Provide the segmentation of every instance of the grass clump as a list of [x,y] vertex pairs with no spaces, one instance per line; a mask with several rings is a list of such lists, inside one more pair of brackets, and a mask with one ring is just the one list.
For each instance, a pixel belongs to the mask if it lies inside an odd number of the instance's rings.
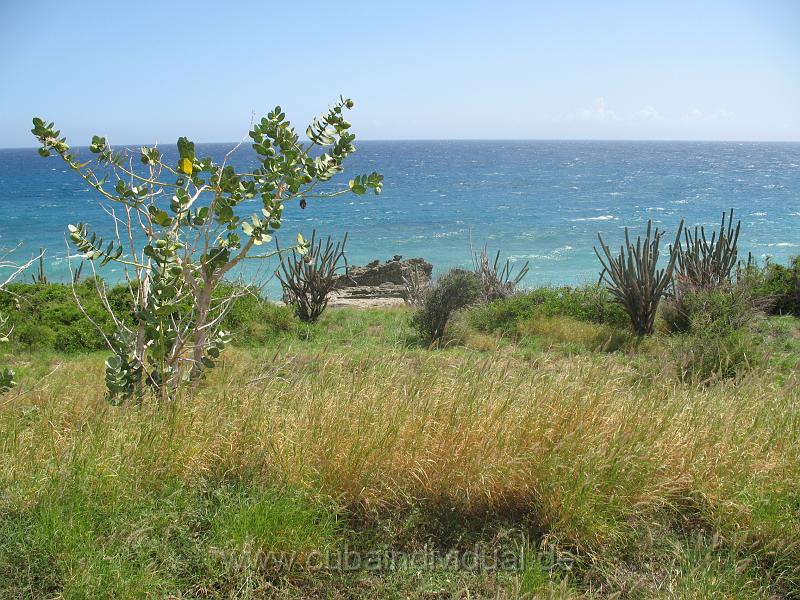
[[573,350],[579,352],[613,352],[631,348],[636,345],[637,339],[630,330],[586,321],[580,321],[571,317],[539,317],[524,321],[518,325],[516,332],[520,338],[531,337],[538,338],[546,349]]
[[468,312],[468,321],[472,327],[483,332],[497,332],[513,335],[521,323],[535,318],[564,316],[580,321],[602,324],[623,328],[629,325],[628,318],[623,308],[614,302],[606,290],[599,286],[587,286],[578,288],[565,287],[557,288],[539,288],[511,297],[473,308]]
[[687,291],[665,303],[661,312],[661,318],[666,330],[676,335],[673,340],[673,352],[679,374],[687,381],[706,382],[713,378],[735,378],[752,369],[764,359],[763,339],[757,325],[763,316],[759,302],[752,294],[748,285],[742,282],[719,285],[715,288]]
[[752,262],[740,270],[740,277],[748,282],[755,296],[761,298],[766,305],[768,305],[772,314],[800,316],[800,256],[791,257],[786,266],[774,263],[768,261],[762,268]]

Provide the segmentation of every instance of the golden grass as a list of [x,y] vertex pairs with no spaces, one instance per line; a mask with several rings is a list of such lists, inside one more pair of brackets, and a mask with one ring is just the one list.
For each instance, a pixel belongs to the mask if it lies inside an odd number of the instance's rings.
[[474,356],[452,353],[409,353],[401,350],[355,359],[340,353],[260,355],[232,350],[201,392],[168,405],[108,407],[102,397],[102,363],[95,357],[72,360],[0,399],[0,474],[8,497],[20,504],[30,503],[77,465],[91,471],[94,486],[120,478],[150,486],[176,476],[187,483],[224,477],[255,477],[323,491],[353,510],[375,514],[416,505],[447,506],[469,513],[525,513],[556,541],[591,550],[618,540],[627,524],[666,514],[683,515],[735,529],[749,528],[756,538],[796,539],[798,518],[787,522],[769,516],[781,510],[780,499],[800,477],[800,374],[779,383],[767,372],[737,383],[700,389],[640,374],[613,356],[545,357],[531,363],[505,356]]

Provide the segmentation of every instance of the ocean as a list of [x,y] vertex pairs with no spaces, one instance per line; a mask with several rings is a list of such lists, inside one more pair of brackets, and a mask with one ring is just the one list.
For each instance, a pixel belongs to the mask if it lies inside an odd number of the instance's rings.
[[[348,231],[347,257],[352,265],[395,256],[426,258],[438,271],[471,264],[471,250],[486,245],[518,265],[530,263],[525,285],[576,284],[597,281],[599,263],[593,252],[599,232],[613,248],[621,242],[625,225],[635,233],[643,230],[648,219],[666,231],[670,242],[681,217],[690,225],[718,226],[722,212],[734,207],[736,217],[742,220],[740,254],[783,261],[800,252],[800,143],[540,141],[362,141],[343,174],[332,182],[346,185],[347,177],[377,169],[385,178],[383,195],[347,196],[329,200],[310,200],[305,210],[288,204],[281,233],[287,244],[299,231],[307,238],[315,227],[319,234],[340,237]],[[46,269],[49,280],[68,280],[66,225],[84,220],[101,234],[111,234],[109,218],[98,206],[99,195],[55,157],[41,159],[34,149],[0,149],[0,248],[16,248],[12,256],[18,260],[46,247]],[[250,264],[242,276],[264,282],[273,265]],[[232,145],[198,143],[198,154],[220,158]],[[233,166],[243,169],[254,162],[254,154],[245,146],[234,155]],[[121,278],[121,270],[110,266],[100,273],[111,281]],[[256,201],[241,206],[243,215],[259,211]],[[274,279],[265,286],[270,296],[279,295]]]

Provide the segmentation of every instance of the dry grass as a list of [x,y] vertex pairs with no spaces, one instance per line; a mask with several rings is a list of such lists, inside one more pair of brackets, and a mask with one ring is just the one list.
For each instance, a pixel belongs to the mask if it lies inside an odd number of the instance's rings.
[[[512,520],[535,532],[544,545],[578,557],[584,567],[581,584],[589,595],[642,588],[672,597],[671,588],[706,589],[715,578],[729,577],[734,595],[750,588],[756,567],[769,591],[797,584],[800,561],[800,374],[758,371],[741,380],[698,388],[659,375],[659,364],[640,364],[614,354],[567,356],[544,353],[529,361],[508,350],[486,354],[461,350],[433,352],[406,349],[399,343],[377,350],[363,347],[358,353],[319,347],[299,354],[291,350],[231,351],[198,394],[168,405],[109,407],[102,398],[102,361],[95,356],[58,361],[27,378],[0,403],[0,514],[27,514],[48,499],[55,506],[69,493],[88,515],[98,507],[116,506],[120,515],[147,496],[156,507],[174,497],[175,489],[213,491],[222,481],[252,481],[329,498],[352,519],[373,524],[416,510],[432,514],[447,512],[468,518]],[[218,540],[234,530],[244,535],[254,518],[246,509],[244,524],[213,526]],[[301,549],[334,541],[293,533],[288,540]],[[316,520],[299,511],[301,529]],[[718,546],[733,558],[718,564]],[[561,330],[547,325],[548,336]]]
[[187,480],[253,472],[281,482],[319,487],[349,506],[376,512],[420,502],[447,503],[469,512],[533,511],[546,529],[575,544],[589,547],[604,542],[617,522],[669,506],[696,503],[715,517],[748,518],[747,493],[778,487],[799,475],[797,378],[778,386],[768,374],[739,384],[702,389],[641,379],[619,361],[598,357],[540,360],[531,366],[509,358],[489,359],[434,354],[427,358],[399,353],[376,360],[351,360],[342,355],[259,357],[239,352],[229,357],[205,390],[170,407],[143,406],[114,409],[106,406],[96,384],[102,374],[96,360],[71,364],[3,399],[3,478],[20,489],[34,490],[43,470],[62,469],[65,457],[92,459],[111,478],[118,469],[135,468],[148,475],[159,473]]

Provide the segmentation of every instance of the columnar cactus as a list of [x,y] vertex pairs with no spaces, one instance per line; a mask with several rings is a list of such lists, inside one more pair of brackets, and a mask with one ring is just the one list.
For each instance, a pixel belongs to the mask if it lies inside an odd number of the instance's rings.
[[684,231],[684,244],[680,245],[677,260],[677,287],[690,286],[696,289],[706,289],[715,287],[730,279],[731,273],[737,262],[738,256],[737,244],[741,225],[741,220],[733,227],[733,207],[727,215],[723,212],[719,232],[714,232],[709,241],[706,236],[705,228],[696,226],[693,231],[687,227]]
[[289,254],[281,256],[281,262],[277,276],[282,285],[284,302],[293,307],[296,315],[304,322],[315,322],[321,315],[327,306],[329,294],[334,290],[340,261],[346,266],[345,247],[347,240],[347,233],[341,242],[334,243],[329,236],[324,247],[314,231],[308,244],[308,251],[303,255],[294,250]]
[[623,306],[630,318],[635,331],[639,335],[653,334],[655,318],[659,302],[671,281],[678,253],[678,247],[683,226],[683,220],[679,225],[674,244],[669,249],[670,253],[666,267],[659,270],[660,243],[663,232],[658,229],[652,230],[652,223],[649,219],[644,240],[639,236],[635,244],[631,243],[627,226],[625,230],[625,246],[621,247],[619,254],[616,258],[599,233],[598,237],[603,254],[594,249],[603,267],[600,276],[600,281],[605,282],[612,296]]

